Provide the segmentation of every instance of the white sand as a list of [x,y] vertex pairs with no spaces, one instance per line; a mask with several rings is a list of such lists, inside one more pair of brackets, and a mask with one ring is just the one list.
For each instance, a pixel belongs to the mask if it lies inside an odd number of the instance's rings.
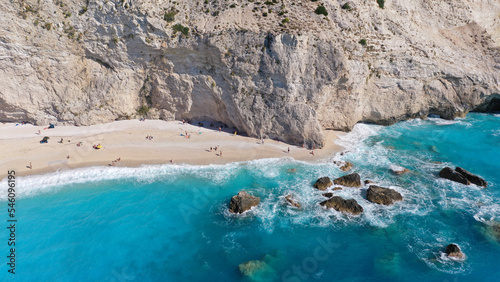
[[[205,128],[176,121],[145,120],[147,121],[127,120],[85,127],[67,126],[58,126],[54,129],[45,129],[41,126],[25,125],[10,123],[0,124],[0,179],[5,177],[8,170],[15,170],[18,175],[38,174],[60,170],[89,166],[107,166],[113,164],[113,160],[121,158],[121,162],[115,162],[115,166],[138,166],[142,164],[160,164],[169,163],[173,159],[176,164],[184,163],[189,164],[220,164],[266,158],[283,157],[287,156],[298,160],[309,161],[316,161],[331,157],[343,148],[333,143],[337,136],[344,133],[335,131],[326,131],[327,138],[325,148],[314,150],[314,156],[310,154],[311,150],[268,139],[261,145],[261,140],[237,135],[227,132],[219,132],[217,127],[206,127],[210,123],[205,122]],[[48,144],[43,144],[39,142],[45,135],[50,138]],[[91,146],[100,144],[104,147],[98,151]],[[191,136],[190,140],[180,135],[186,132]],[[210,151],[210,147],[216,146],[221,149]],[[153,135],[153,140],[147,140],[146,135]],[[80,147],[76,145],[79,141],[84,143]],[[62,137],[64,143],[58,143]],[[28,168],[31,161],[32,169]],[[222,156],[218,155],[222,149]],[[291,150],[288,155],[287,148]],[[37,135],[39,129],[41,134]]]

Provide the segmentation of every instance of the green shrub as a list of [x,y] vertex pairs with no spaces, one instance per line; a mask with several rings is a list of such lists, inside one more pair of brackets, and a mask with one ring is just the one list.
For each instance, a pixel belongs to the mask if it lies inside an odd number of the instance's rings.
[[188,36],[189,32],[189,28],[188,27],[184,27],[184,26],[180,24],[177,24],[172,27],[174,31],[174,33],[179,32],[180,32],[185,35]]
[[284,24],[289,22],[289,18],[286,18],[282,20],[283,25]]
[[349,4],[350,3],[345,3],[341,8],[345,10],[351,10],[351,8]]
[[165,12],[163,19],[168,22],[173,22],[175,19],[175,17],[178,12],[176,9],[172,9],[168,12]]
[[261,15],[263,15],[263,17],[267,17],[268,15],[269,14],[265,12]]
[[83,8],[79,11],[79,15],[82,15],[87,12],[88,9],[87,6],[86,6],[82,7]]
[[368,45],[367,44],[367,43],[366,39],[361,39],[358,43],[364,46]]
[[147,106],[143,106],[141,107],[137,110],[138,115],[139,114],[142,115],[146,115],[149,111],[149,107]]
[[52,23],[46,23],[44,26],[45,29],[50,30],[51,30],[52,26]]
[[236,6],[236,4],[232,4],[228,7],[233,8],[237,7]]
[[328,16],[328,12],[327,12],[325,7],[321,5],[320,5],[316,8],[315,12],[316,14],[321,15],[321,14],[327,16]]
[[377,2],[379,6],[379,7],[383,9],[384,8],[385,0],[377,0]]

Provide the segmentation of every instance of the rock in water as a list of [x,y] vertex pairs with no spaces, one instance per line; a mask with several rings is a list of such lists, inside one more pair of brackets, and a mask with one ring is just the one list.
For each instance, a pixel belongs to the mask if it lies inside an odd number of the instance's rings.
[[248,261],[240,264],[238,267],[241,273],[245,276],[254,276],[259,272],[263,272],[268,267],[266,261],[254,260],[252,261]]
[[338,196],[335,196],[330,199],[322,202],[319,204],[328,208],[332,208],[338,211],[355,215],[359,214],[363,212],[363,208],[353,199],[346,200]]
[[352,173],[335,179],[333,183],[337,185],[341,185],[349,187],[361,187],[361,183],[360,176],[358,173]]
[[402,199],[402,195],[398,192],[392,189],[380,187],[373,185],[371,185],[367,191],[367,199],[371,202],[384,205],[392,205],[394,202],[403,200]]
[[458,245],[454,244],[451,244],[446,247],[445,252],[446,253],[448,257],[459,259],[464,259],[465,257],[464,253],[463,253]]
[[323,193],[322,196],[329,198],[331,198],[333,195],[333,193],[329,192],[327,193]]
[[444,178],[457,182],[467,185],[471,184],[470,183],[466,178],[466,177],[459,173],[455,171],[451,168],[449,167],[445,167],[439,172],[439,176],[443,178]]
[[347,161],[340,167],[340,170],[344,171],[344,172],[349,170],[352,169],[353,165],[351,162]]
[[459,173],[464,176],[467,180],[476,185],[481,186],[485,188],[487,187],[487,182],[483,179],[476,175],[475,175],[464,169],[459,167],[456,167],[455,171]]
[[240,191],[237,195],[233,196],[230,202],[229,206],[229,210],[234,213],[242,213],[250,209],[255,206],[256,206],[260,203],[260,199],[261,198],[250,195],[246,192],[244,191]]
[[333,185],[332,182],[329,177],[322,177],[320,178],[319,178],[313,186],[313,187],[318,189],[321,190],[325,190],[329,187]]
[[410,172],[410,170],[406,168],[398,166],[391,166],[391,168],[390,169],[393,174],[400,175],[405,174]]
[[333,191],[342,190],[342,188],[340,187],[335,187],[334,186]]
[[299,209],[301,208],[301,204],[297,201],[295,199],[293,195],[290,194],[286,196],[285,199],[288,205],[294,206],[295,207]]

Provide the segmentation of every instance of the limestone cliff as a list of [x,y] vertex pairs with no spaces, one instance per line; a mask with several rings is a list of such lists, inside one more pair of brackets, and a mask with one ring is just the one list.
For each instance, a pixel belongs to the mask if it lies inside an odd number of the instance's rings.
[[[87,125],[146,115],[150,118],[206,120],[220,121],[251,136],[277,138],[296,144],[321,145],[323,141],[322,129],[338,129],[347,130],[360,121],[387,124],[411,117],[424,117],[430,113],[449,118],[463,115],[472,110],[498,110],[500,98],[500,2],[492,0],[458,0],[454,1],[420,0],[409,1],[399,0],[306,1],[280,0],[261,2],[254,0],[180,0],[176,1],[144,0],[88,0],[0,0],[0,121],[28,121],[43,125],[52,122]],[[321,4],[327,13],[314,12]]]

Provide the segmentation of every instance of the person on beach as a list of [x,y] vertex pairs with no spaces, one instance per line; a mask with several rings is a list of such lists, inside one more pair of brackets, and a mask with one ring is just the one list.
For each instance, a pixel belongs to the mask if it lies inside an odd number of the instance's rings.
[[237,135],[237,131],[235,131],[234,133],[235,137]]
[[32,162],[30,162],[29,169],[32,169]]
[[170,162],[173,163],[174,163],[174,159],[171,159]]
[[261,139],[261,143],[264,144],[264,139]]
[[309,152],[314,156],[314,151]]
[[210,152],[212,152],[213,148],[211,146],[210,148]]
[[67,159],[70,159],[70,155],[67,155]]
[[221,158],[222,156],[222,150],[220,150],[219,155]]
[[290,147],[288,147],[288,155],[290,152]]
[[219,132],[221,132],[221,127],[219,127]]

